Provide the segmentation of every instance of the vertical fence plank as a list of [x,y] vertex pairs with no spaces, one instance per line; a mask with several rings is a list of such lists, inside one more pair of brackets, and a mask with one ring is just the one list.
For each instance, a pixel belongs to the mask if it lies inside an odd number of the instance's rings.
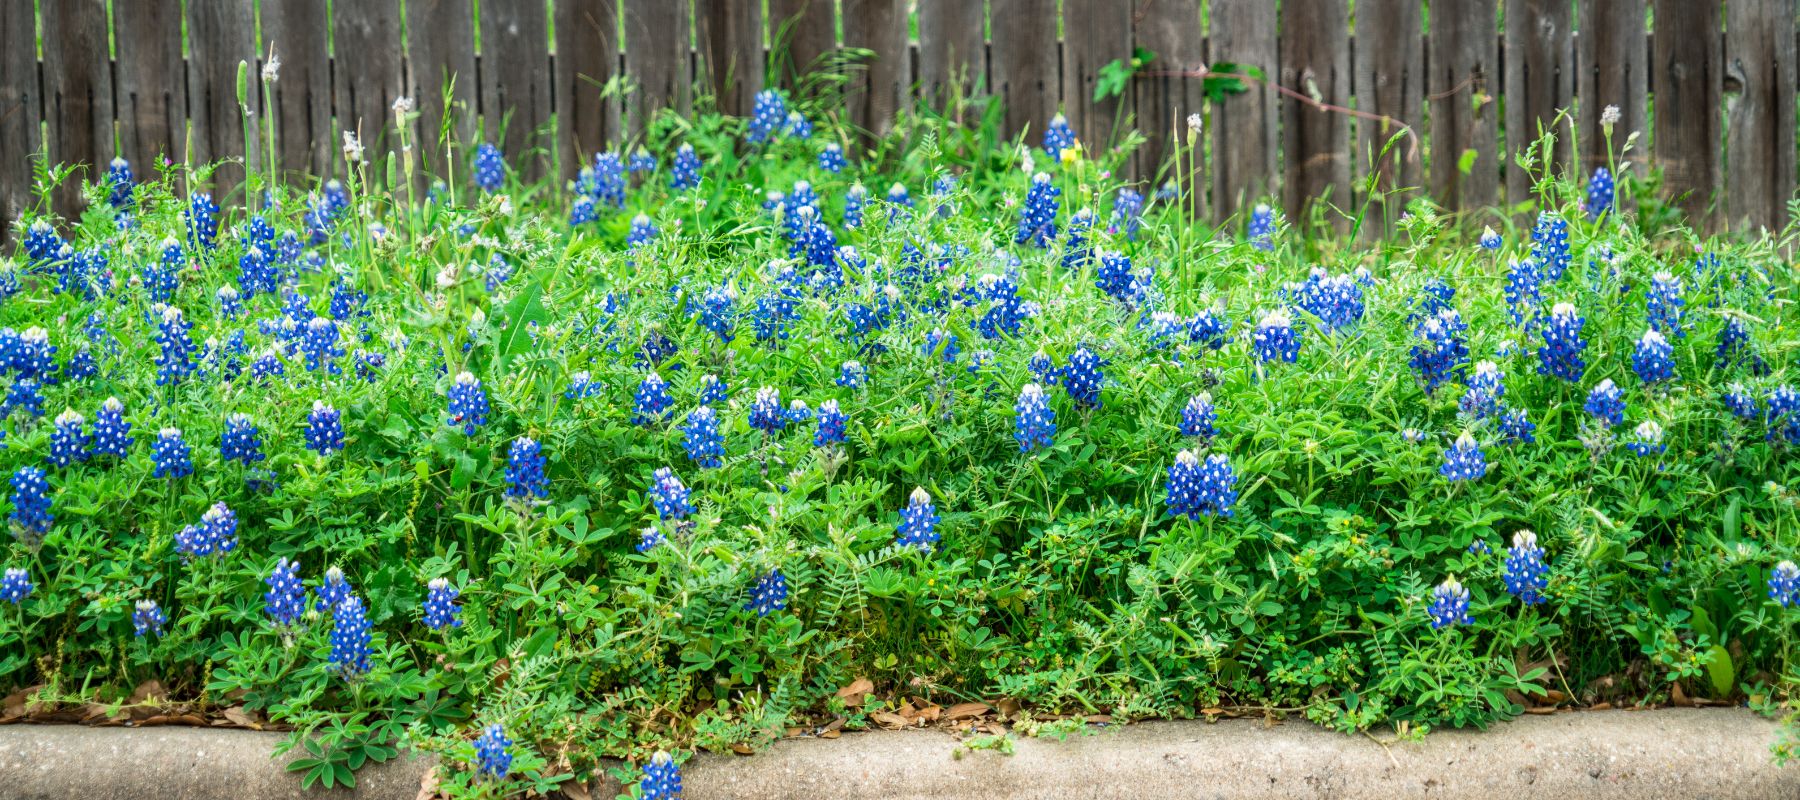
[[1621,121],[1613,128],[1612,146],[1616,155],[1633,132],[1640,136],[1628,160],[1641,161],[1646,153],[1643,138],[1649,133],[1646,122],[1648,83],[1648,69],[1645,42],[1645,0],[1584,0],[1582,7],[1578,62],[1579,129],[1578,134],[1582,172],[1590,174],[1595,167],[1609,164],[1607,146],[1600,120],[1606,106],[1618,106]]
[[545,4],[536,0],[520,2],[482,4],[478,21],[481,27],[481,66],[479,70],[483,129],[488,137],[498,138],[509,162],[522,178],[529,181],[545,175],[545,160],[536,149],[535,132],[550,119],[551,111],[548,21]]
[[426,170],[437,176],[450,176],[454,165],[458,174],[467,170],[467,165],[453,162],[465,148],[473,148],[479,108],[474,39],[474,17],[472,0],[407,0],[408,24],[408,79],[419,115],[419,147]]
[[[559,0],[556,7],[555,103],[558,117],[559,161],[562,177],[574,178],[587,158],[617,137],[619,128],[618,98],[602,96],[604,87],[619,69],[617,0]],[[760,41],[755,50],[760,55]]]
[[1098,153],[1106,146],[1113,134],[1115,122],[1122,125],[1130,123],[1121,113],[1121,106],[1132,97],[1128,94],[1096,101],[1094,97],[1101,69],[1115,60],[1131,61],[1132,55],[1131,13],[1108,0],[1063,0],[1064,42],[1062,63],[1063,109],[1079,138],[1090,152]]
[[112,83],[108,49],[107,18],[104,0],[59,0],[42,6],[44,57],[44,105],[52,162],[84,166],[57,187],[54,198],[58,213],[77,218],[82,210],[82,187],[85,182],[98,179],[113,151],[113,120]]
[[910,89],[911,81],[908,45],[908,21],[905,0],[844,0],[844,46],[872,50],[870,58],[853,74],[846,106],[852,123],[874,136],[883,136],[891,130],[897,113]]
[[0,244],[14,239],[13,225],[32,204],[33,156],[41,145],[36,22],[33,3],[18,0],[0,1],[0,140],[8,143],[6,157],[0,159]]
[[[1287,0],[1282,7],[1282,44],[1280,48],[1280,82],[1315,100],[1307,103],[1287,96],[1280,100],[1285,164],[1283,184],[1285,210],[1290,220],[1298,224],[1306,219],[1308,206],[1317,201],[1347,209],[1350,201],[1347,115],[1322,108],[1319,103],[1341,106],[1350,105],[1350,65],[1348,11],[1345,0]],[[1344,219],[1334,214],[1333,225],[1343,225]]]
[[791,90],[799,88],[806,73],[824,66],[821,58],[837,49],[837,12],[835,0],[768,0],[770,20],[769,26],[772,58],[775,74],[781,86]]
[[1719,187],[1722,143],[1720,29],[1722,8],[1719,0],[1655,0],[1652,63],[1656,99],[1653,123],[1654,161],[1663,171],[1663,188],[1696,229],[1707,229],[1709,212]]
[[1208,62],[1200,23],[1200,0],[1139,0],[1133,35],[1135,44],[1157,54],[1148,73],[1136,77],[1132,88],[1138,125],[1146,139],[1136,167],[1136,175],[1143,180],[1165,179],[1175,183],[1189,217],[1198,218],[1204,211],[1203,143],[1196,140],[1193,148],[1182,155],[1181,164],[1172,163],[1177,144],[1187,142],[1187,115],[1205,113],[1201,72]]
[[[1371,212],[1374,218],[1363,226],[1369,237],[1380,235],[1402,210],[1407,198],[1397,193],[1419,186],[1423,154],[1423,121],[1424,51],[1420,0],[1360,0],[1356,10],[1356,41],[1353,70],[1358,110],[1387,117],[1385,121],[1358,119],[1355,159],[1359,179],[1377,173],[1376,191],[1381,194]],[[1413,134],[1400,140],[1383,155],[1383,150],[1404,125],[1412,128]]]
[[[1257,81],[1246,80],[1247,91],[1228,97],[1216,106],[1211,122],[1213,141],[1213,217],[1221,222],[1256,204],[1260,198],[1274,190],[1277,158],[1276,108],[1271,91]],[[1272,79],[1278,71],[1275,5],[1264,0],[1214,0],[1211,10],[1210,61],[1228,62],[1260,69]]]
[[116,37],[117,60],[115,101],[120,155],[129,161],[139,177],[152,176],[159,158],[180,162],[186,115],[186,93],[182,81],[169,79],[181,73],[181,17],[179,0],[143,0],[114,4],[114,28],[123,34]]
[[1436,200],[1450,210],[1474,210],[1497,202],[1501,154],[1498,148],[1496,92],[1500,89],[1494,0],[1455,0],[1431,5],[1429,24],[1427,99],[1431,122],[1432,158],[1430,168],[1430,187]]
[[253,6],[251,0],[219,0],[187,3],[187,17],[189,52],[187,62],[189,98],[188,111],[191,133],[189,163],[195,166],[232,159],[213,173],[210,183],[215,201],[225,207],[228,195],[240,187],[245,175],[245,165],[255,166],[257,142],[245,143],[245,118],[236,99],[236,82],[240,62],[257,63]]
[[699,53],[704,60],[705,85],[710,88],[721,111],[730,115],[747,117],[752,113],[755,94],[763,88],[764,74],[762,3],[727,0],[695,0],[695,15]]
[[1726,13],[1726,81],[1739,92],[1728,108],[1728,220],[1733,226],[1778,229],[1786,222],[1786,205],[1795,193],[1795,121],[1796,63],[1795,14],[1793,0],[1730,0]]
[[1057,111],[1060,87],[1056,31],[1056,4],[1051,0],[991,0],[991,12],[993,19],[1003,21],[992,28],[990,76],[992,90],[1004,105],[1003,136],[1014,137],[1029,129],[1031,142],[1039,140],[1045,127]]
[[393,101],[404,94],[399,0],[357,0],[335,3],[332,8],[333,46],[338,67],[334,74],[333,95],[338,124],[342,130],[356,132],[372,162],[399,144],[391,137]]
[[631,137],[641,137],[654,113],[659,109],[671,107],[685,114],[690,107],[688,4],[686,0],[625,0],[625,35],[626,73],[632,76],[636,85],[626,100],[627,124]]
[[1569,167],[1570,130],[1554,128],[1558,111],[1572,108],[1575,71],[1572,61],[1572,8],[1570,0],[1505,0],[1505,72],[1504,81],[1506,145],[1506,202],[1517,204],[1530,199],[1535,176],[1518,167],[1510,156],[1530,147],[1544,131],[1557,137],[1549,158],[1554,171]]
[[299,181],[330,175],[338,138],[332,124],[331,64],[327,38],[327,0],[284,0],[263,5],[261,23],[265,41],[264,58],[271,50],[280,63],[278,78],[271,91],[275,108],[265,113],[265,124],[275,124],[277,153],[268,154],[291,179]]
[[953,92],[967,97],[978,85],[986,86],[986,55],[984,35],[985,9],[983,0],[960,0],[956,2],[924,2],[918,7],[920,97],[930,108],[946,109]]

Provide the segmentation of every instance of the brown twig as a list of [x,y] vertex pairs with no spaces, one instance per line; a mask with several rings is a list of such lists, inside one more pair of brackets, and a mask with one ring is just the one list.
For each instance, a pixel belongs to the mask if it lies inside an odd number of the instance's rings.
[[[1396,126],[1407,136],[1408,142],[1407,160],[1416,162],[1421,144],[1418,134],[1412,126],[1387,115],[1363,111],[1319,100],[1271,80],[1242,73],[1231,72],[1219,74],[1256,82],[1281,94],[1322,111],[1344,114],[1355,118],[1378,122],[1386,126]],[[1145,71],[1140,74],[1153,77],[1204,78],[1214,73],[1204,67],[1197,69],[1167,70],[1155,70]],[[1452,94],[1462,89],[1468,82],[1451,90]]]

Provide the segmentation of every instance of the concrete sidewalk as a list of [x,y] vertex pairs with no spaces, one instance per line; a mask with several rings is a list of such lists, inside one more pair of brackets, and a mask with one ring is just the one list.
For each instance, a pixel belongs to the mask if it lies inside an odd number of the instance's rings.
[[[965,751],[945,732],[922,730],[852,734],[836,740],[789,739],[754,757],[702,755],[684,766],[685,796],[692,800],[981,798],[1313,798],[1391,800],[1414,797],[1519,800],[1530,798],[1800,798],[1800,768],[1775,768],[1767,750],[1775,735],[1775,724],[1739,709],[1672,709],[1647,712],[1591,712],[1525,717],[1486,731],[1438,731],[1422,742],[1387,745],[1294,722],[1269,728],[1257,721],[1150,723],[1127,726],[1065,741],[1019,739],[1014,755]],[[140,729],[15,725],[0,727],[0,796],[25,799],[148,797],[184,799],[342,797],[300,791],[297,777],[267,759],[280,734],[192,728]],[[358,797],[414,799],[430,760],[405,758],[358,773]],[[595,783],[591,796],[610,799],[620,787]]]

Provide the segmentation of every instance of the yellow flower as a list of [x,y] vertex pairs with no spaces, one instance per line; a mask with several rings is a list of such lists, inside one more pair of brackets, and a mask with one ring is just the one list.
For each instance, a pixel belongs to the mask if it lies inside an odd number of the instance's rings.
[[1061,150],[1060,159],[1064,164],[1073,164],[1079,162],[1082,157],[1082,146],[1081,141],[1077,140],[1069,146]]

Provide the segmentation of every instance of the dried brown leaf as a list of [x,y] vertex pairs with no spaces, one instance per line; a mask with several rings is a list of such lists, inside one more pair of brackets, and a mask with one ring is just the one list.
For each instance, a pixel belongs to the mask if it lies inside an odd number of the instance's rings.
[[985,703],[975,702],[963,702],[951,706],[944,712],[943,717],[951,721],[974,718],[990,713],[993,709]]
[[887,729],[902,729],[910,726],[909,720],[905,717],[892,712],[879,711],[871,713],[870,718],[878,724]]
[[436,767],[431,767],[421,777],[420,787],[415,800],[432,800],[438,796],[439,780]]
[[874,691],[873,682],[865,678],[859,678],[837,691],[836,696],[844,701],[845,705],[849,707],[858,707],[863,703],[867,695]]

